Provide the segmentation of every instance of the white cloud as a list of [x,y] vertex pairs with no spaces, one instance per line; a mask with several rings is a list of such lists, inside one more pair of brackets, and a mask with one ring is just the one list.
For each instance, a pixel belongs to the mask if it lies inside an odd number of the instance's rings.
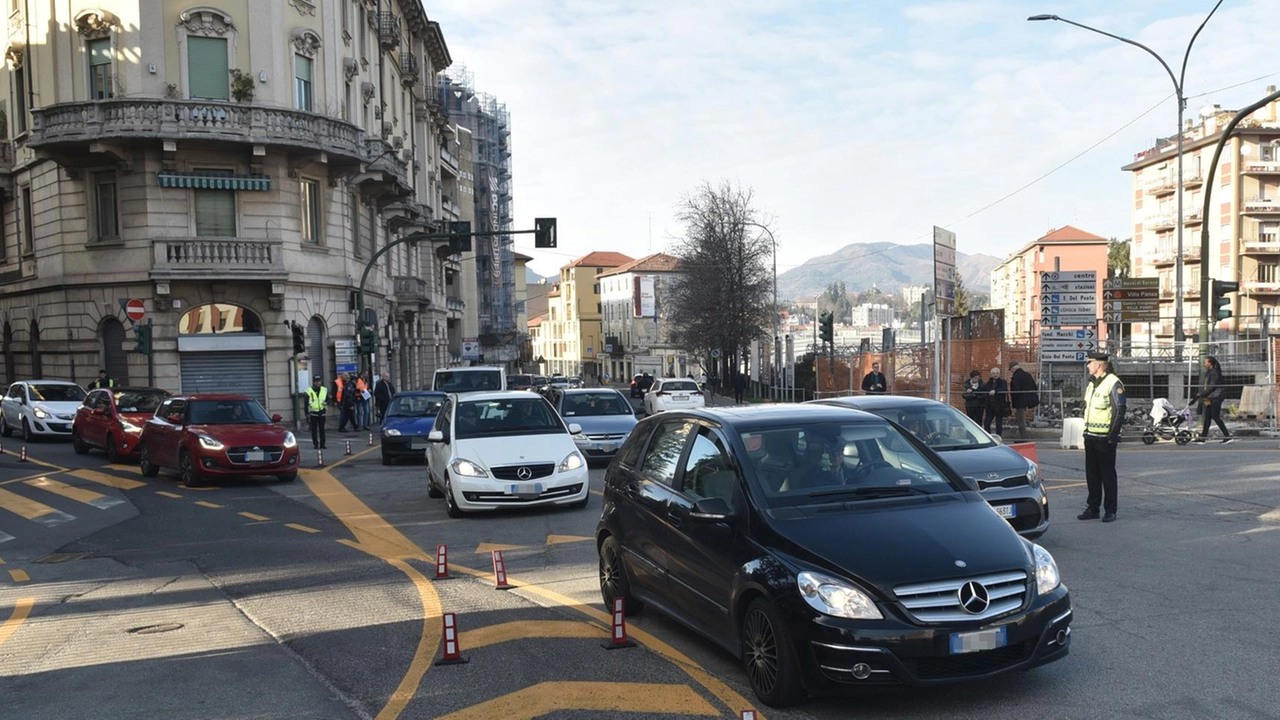
[[[559,217],[561,248],[553,255],[520,248],[538,258],[533,267],[544,272],[595,248],[642,254],[659,250],[679,231],[671,215],[675,203],[704,180],[731,179],[755,188],[759,210],[775,218],[783,269],[855,241],[923,242],[933,224],[950,224],[1046,172],[1132,120],[1173,91],[1157,62],[1137,49],[1062,23],[1027,23],[1031,12],[1051,12],[1145,42],[1178,67],[1187,41],[1211,4],[1186,0],[1135,0],[1117,5],[1103,0],[1041,0],[1038,7],[1011,0],[963,0],[922,3],[813,1],[786,5],[759,1],[733,3],[688,0],[679,4],[561,0],[510,2],[443,0],[427,3],[431,18],[440,22],[455,62],[472,70],[477,89],[495,95],[512,114],[516,224],[529,227],[535,215]],[[1003,254],[1055,227],[1070,223],[1101,235],[1128,236],[1130,178],[1118,169],[1154,139],[1174,132],[1176,105],[1169,101],[1071,166],[996,207],[954,226],[961,251]],[[1186,79],[1190,96],[1280,71],[1280,49],[1265,32],[1269,0],[1234,0],[1221,8],[1197,41]],[[1189,115],[1208,102],[1235,107],[1256,99],[1274,78],[1189,102]]]

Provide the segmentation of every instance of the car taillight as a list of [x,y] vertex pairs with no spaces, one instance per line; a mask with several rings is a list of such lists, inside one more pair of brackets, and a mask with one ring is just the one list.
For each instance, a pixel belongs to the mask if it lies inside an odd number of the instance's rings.
[[659,390],[654,393],[657,396],[663,396],[669,394],[667,391],[661,390]]
[[700,391],[693,391],[690,395],[702,397],[703,395],[704,394]]

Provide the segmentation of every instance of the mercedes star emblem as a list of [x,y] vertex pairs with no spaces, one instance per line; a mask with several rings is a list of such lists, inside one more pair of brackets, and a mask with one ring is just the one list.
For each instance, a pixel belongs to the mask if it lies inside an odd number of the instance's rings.
[[967,563],[965,561],[961,560],[955,560],[955,565],[960,568],[962,568],[967,567]]
[[958,589],[958,599],[964,610],[972,614],[980,614],[988,609],[990,602],[990,597],[986,588],[978,582],[969,581]]
[[531,469],[527,466],[523,466],[518,469],[516,473],[517,477],[521,480],[528,480],[532,478],[533,473]]

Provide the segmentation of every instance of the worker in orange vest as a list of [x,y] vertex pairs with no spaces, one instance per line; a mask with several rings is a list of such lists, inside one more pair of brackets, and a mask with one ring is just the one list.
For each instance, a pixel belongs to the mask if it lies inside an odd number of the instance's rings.
[[354,410],[355,406],[352,396],[354,383],[346,376],[339,374],[334,381],[332,397],[339,410],[339,432],[345,432],[347,423],[351,423],[354,429],[359,429],[355,423]]
[[357,427],[366,431],[370,430],[370,400],[372,395],[367,380],[367,375],[364,371],[356,377],[354,399],[356,408],[355,421]]

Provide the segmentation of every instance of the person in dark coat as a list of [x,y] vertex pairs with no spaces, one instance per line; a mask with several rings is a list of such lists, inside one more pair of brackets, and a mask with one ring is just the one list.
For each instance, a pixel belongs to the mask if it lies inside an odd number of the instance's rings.
[[1009,380],[1009,388],[1010,401],[1017,424],[1020,439],[1027,439],[1026,424],[1028,413],[1037,406],[1039,401],[1037,384],[1029,372],[1021,368],[1020,363],[1015,360],[1010,363],[1011,376]]
[[862,381],[861,387],[864,393],[869,394],[884,394],[887,390],[887,383],[884,375],[880,370],[880,362],[873,362],[871,370],[865,375]]
[[994,433],[998,435],[1003,435],[1003,419],[1008,409],[1008,384],[1001,376],[1001,371],[999,367],[992,367],[989,378],[982,388],[987,397],[986,408],[983,424],[984,430],[991,433],[993,421],[995,426]]
[[383,372],[374,385],[373,394],[377,415],[376,421],[381,422],[385,415],[392,398],[396,392],[395,386],[391,383],[388,373]]
[[1223,435],[1222,444],[1227,444],[1235,442],[1221,416],[1221,408],[1225,394],[1225,389],[1221,367],[1216,357],[1208,356],[1204,362],[1206,372],[1204,382],[1198,398],[1203,405],[1203,422],[1201,434],[1194,442],[1201,443],[1206,443],[1211,423],[1215,420]]
[[965,403],[966,415],[980,425],[984,422],[987,398],[982,388],[983,384],[980,372],[975,369],[970,371],[969,378],[966,380],[962,394]]
[[742,403],[743,399],[743,395],[747,384],[746,377],[743,373],[739,372],[735,374],[734,383],[734,389],[735,403]]

